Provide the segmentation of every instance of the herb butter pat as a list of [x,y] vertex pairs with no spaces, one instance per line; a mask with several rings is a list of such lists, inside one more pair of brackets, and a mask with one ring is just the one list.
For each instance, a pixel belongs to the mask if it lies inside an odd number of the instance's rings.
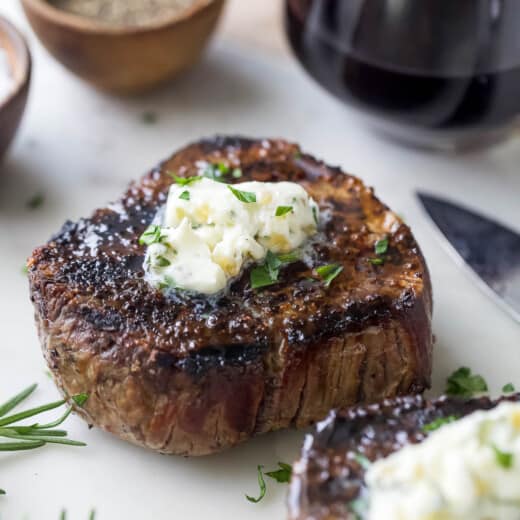
[[148,247],[145,262],[146,277],[150,283],[161,288],[172,287],[208,294],[213,294],[225,288],[229,280],[239,274],[244,264],[250,260],[259,262],[264,259],[269,251],[273,253],[288,253],[299,247],[306,239],[317,231],[318,211],[316,204],[300,184],[289,182],[270,183],[264,182],[247,182],[230,185],[206,178],[193,178],[194,182],[177,182],[171,186],[161,222],[149,228],[141,238]]
[[366,475],[368,498],[367,520],[467,520],[482,520],[486,519],[517,520],[520,516],[520,403],[504,402],[493,410],[476,412],[464,418],[442,426],[420,444],[407,446],[394,454],[371,465]]

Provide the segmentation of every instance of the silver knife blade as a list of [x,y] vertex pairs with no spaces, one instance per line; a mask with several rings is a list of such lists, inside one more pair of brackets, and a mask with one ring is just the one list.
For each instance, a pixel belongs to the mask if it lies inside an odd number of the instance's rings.
[[458,259],[470,268],[480,282],[479,286],[488,292],[514,319],[520,323],[520,234],[494,221],[468,209],[437,197],[431,195],[418,192],[417,196],[428,214],[457,255]]

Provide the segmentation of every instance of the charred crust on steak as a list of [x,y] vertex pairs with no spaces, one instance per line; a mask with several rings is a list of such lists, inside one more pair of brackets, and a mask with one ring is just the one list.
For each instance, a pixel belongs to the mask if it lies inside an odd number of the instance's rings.
[[350,512],[349,504],[361,496],[364,488],[364,477],[366,469],[358,461],[356,455],[361,455],[374,462],[395,452],[407,445],[421,443],[429,434],[423,428],[436,420],[449,417],[461,418],[479,410],[490,410],[503,401],[520,402],[520,393],[494,400],[487,397],[468,399],[442,397],[435,400],[427,400],[421,396],[410,396],[388,400],[375,404],[331,412],[327,418],[316,426],[315,430],[306,437],[300,460],[295,463],[288,501],[290,520],[355,520],[357,516]]
[[[325,416],[329,408],[422,390],[429,386],[431,367],[431,288],[427,267],[410,229],[359,180],[302,153],[298,146],[281,140],[254,140],[237,137],[217,137],[190,144],[131,185],[120,200],[75,223],[69,222],[45,245],[35,250],[28,264],[31,293],[44,352],[59,384],[67,392],[96,391],[100,398],[90,399],[84,410],[88,420],[114,432],[125,427],[124,438],[168,452],[177,451],[173,444],[185,444],[179,452],[191,454],[214,451],[260,432],[295,424],[301,427]],[[319,205],[322,215],[319,232],[306,246],[310,251],[302,260],[282,267],[279,283],[256,292],[249,284],[251,264],[224,291],[213,298],[178,290],[166,295],[144,281],[143,264],[145,249],[137,240],[166,200],[173,173],[182,176],[198,175],[204,164],[219,162],[242,169],[243,177],[226,182],[291,180],[302,184]],[[168,438],[161,429],[178,411],[156,397],[162,392],[173,396],[191,377],[199,382],[197,403],[220,381],[237,379],[218,392],[227,396],[241,388],[243,399],[228,415],[241,429],[201,449],[190,445],[190,440],[175,441],[178,432],[172,430]],[[104,408],[100,401],[114,398],[111,392],[120,392],[116,398],[126,402],[129,393],[141,392],[142,412],[146,418],[129,425],[111,401]],[[313,406],[312,397],[324,389],[318,384],[319,370],[336,370],[326,354],[330,351],[341,357],[334,390]],[[338,262],[345,268],[330,287],[309,280],[316,266]],[[390,239],[384,265],[371,265],[375,241],[384,234]],[[199,406],[212,417],[218,400],[212,397],[211,403]],[[293,385],[294,397],[281,396],[286,385]]]

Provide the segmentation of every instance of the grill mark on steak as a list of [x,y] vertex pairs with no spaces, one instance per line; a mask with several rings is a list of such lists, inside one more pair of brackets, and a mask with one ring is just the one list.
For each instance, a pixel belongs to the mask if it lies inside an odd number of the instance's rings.
[[300,458],[294,465],[288,500],[290,520],[356,520],[357,516],[349,512],[349,504],[361,495],[364,489],[365,470],[355,459],[355,454],[361,454],[372,462],[385,457],[409,444],[421,443],[429,434],[423,431],[424,426],[438,419],[452,416],[463,417],[477,410],[489,410],[504,401],[520,402],[520,393],[495,400],[484,397],[476,399],[465,399],[442,397],[431,402],[418,395],[387,400],[381,403],[331,412],[325,420],[318,424],[314,431],[306,437]]
[[[292,425],[304,426],[324,417],[329,408],[351,404],[358,400],[377,399],[429,387],[431,364],[431,291],[427,267],[409,228],[394,215],[359,180],[300,152],[299,146],[284,141],[218,137],[187,146],[132,185],[118,201],[75,223],[68,222],[47,244],[35,250],[29,262],[29,278],[43,350],[60,387],[69,395],[85,391],[92,395],[82,412],[87,420],[130,441],[169,453],[204,454],[228,447],[255,434]],[[318,234],[307,242],[302,260],[282,267],[279,283],[256,292],[250,288],[249,277],[252,264],[246,266],[225,292],[209,297],[178,290],[166,295],[148,285],[143,278],[144,247],[137,240],[166,200],[173,173],[182,176],[198,175],[207,163],[219,162],[242,168],[243,177],[228,182],[289,180],[301,183],[319,205],[323,217]],[[309,282],[316,266],[337,262],[345,268],[328,289],[319,281]],[[374,242],[385,233],[391,242],[384,266],[374,266],[366,260],[374,256]],[[381,376],[372,382],[359,367],[360,356]],[[384,371],[391,352],[400,357],[400,368]],[[391,329],[405,346],[385,347]],[[337,393],[327,385],[329,373],[344,385]]]

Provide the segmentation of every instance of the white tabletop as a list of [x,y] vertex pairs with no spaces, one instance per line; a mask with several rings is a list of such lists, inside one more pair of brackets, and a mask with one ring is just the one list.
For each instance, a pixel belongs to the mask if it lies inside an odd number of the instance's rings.
[[[481,210],[520,230],[520,143],[517,139],[481,153],[464,156],[444,156],[398,147],[367,132],[350,112],[316,86],[282,48],[279,26],[272,23],[274,11],[264,18],[245,17],[242,0],[233,0],[221,31],[201,63],[186,75],[155,94],[138,99],[119,99],[98,93],[69,74],[44,51],[30,31],[16,0],[3,0],[0,10],[26,31],[33,52],[34,76],[27,110],[20,133],[0,171],[0,318],[3,333],[0,345],[0,401],[33,381],[41,384],[29,404],[39,404],[56,398],[57,392],[47,375],[36,335],[26,279],[21,269],[32,248],[46,241],[66,219],[75,219],[119,196],[127,184],[186,142],[219,133],[282,137],[300,142],[306,150],[359,176],[376,189],[376,193],[411,225],[424,251],[433,276],[435,304],[434,394],[442,391],[447,374],[464,364],[483,374],[495,392],[510,380],[520,388],[520,327],[483,295],[452,261],[438,243],[413,194],[416,188],[446,195]],[[219,455],[195,460],[161,456],[129,445],[72,417],[65,424],[72,437],[88,442],[88,448],[46,447],[38,451],[0,455],[0,484],[9,494],[0,498],[0,520],[56,520],[64,507],[70,519],[86,519],[89,511],[95,507],[98,520],[144,520],[257,518],[284,519],[284,485],[270,484],[267,498],[257,506],[246,501],[243,493],[257,493],[256,464],[274,467],[278,460],[291,462],[299,451],[302,432],[283,432],[258,438]],[[27,210],[26,201],[40,191],[46,198],[41,209]],[[142,122],[143,112],[157,112],[159,121],[149,126]]]

